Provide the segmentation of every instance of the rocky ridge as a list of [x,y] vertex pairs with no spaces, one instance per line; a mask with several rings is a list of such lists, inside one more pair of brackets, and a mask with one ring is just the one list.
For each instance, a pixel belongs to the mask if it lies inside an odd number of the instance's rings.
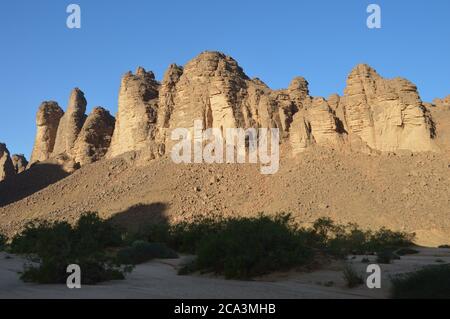
[[[258,78],[250,79],[234,59],[222,53],[205,51],[182,67],[172,63],[159,84],[152,72],[139,67],[134,74],[129,72],[123,76],[119,92],[117,122],[103,109],[95,109],[88,118],[85,114],[87,102],[82,91],[77,88],[72,91],[65,115],[55,102],[44,102],[38,111],[36,141],[30,164],[64,154],[81,165],[91,163],[106,157],[110,158],[132,151],[142,151],[155,158],[166,154],[173,143],[170,138],[171,131],[176,128],[192,128],[195,120],[201,120],[204,128],[280,128],[282,143],[288,145],[288,153],[295,155],[316,144],[336,148],[348,148],[370,152],[394,152],[400,150],[409,150],[414,152],[440,151],[434,142],[435,128],[432,118],[412,83],[402,78],[384,79],[370,66],[362,64],[355,67],[348,77],[343,97],[335,94],[327,98],[310,96],[307,81],[302,77],[294,77],[287,89],[272,90]],[[435,102],[446,105],[447,98]]]

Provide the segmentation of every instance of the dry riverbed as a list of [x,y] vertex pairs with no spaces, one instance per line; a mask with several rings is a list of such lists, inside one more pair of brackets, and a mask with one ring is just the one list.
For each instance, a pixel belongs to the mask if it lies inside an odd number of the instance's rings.
[[[345,262],[334,262],[320,270],[307,273],[294,272],[274,274],[252,281],[245,281],[227,280],[217,277],[201,275],[179,276],[177,270],[186,257],[169,260],[156,260],[136,266],[132,273],[127,276],[126,280],[109,282],[93,286],[84,286],[80,289],[69,289],[64,285],[42,285],[23,283],[19,278],[18,272],[22,271],[25,258],[4,253],[0,253],[0,298],[10,299],[19,298],[130,298],[246,298],[254,299],[281,298],[389,298],[389,277],[396,274],[417,270],[426,265],[445,263],[450,263],[450,249],[426,248],[418,248],[419,254],[404,256],[399,260],[394,260],[392,264],[381,265],[382,275],[382,289],[370,289],[363,285],[352,289],[346,288],[342,273]],[[367,264],[361,262],[362,256],[349,256],[347,263],[351,263],[356,270],[365,278]],[[368,256],[370,263],[375,263],[375,256]]]

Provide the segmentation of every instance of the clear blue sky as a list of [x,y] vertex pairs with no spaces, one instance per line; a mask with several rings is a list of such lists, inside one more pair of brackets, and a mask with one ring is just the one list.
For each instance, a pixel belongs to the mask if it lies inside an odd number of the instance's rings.
[[[259,77],[273,88],[285,88],[294,76],[301,75],[309,81],[311,93],[318,96],[327,96],[333,92],[342,93],[347,75],[354,65],[364,62],[371,65],[386,77],[404,76],[418,85],[422,99],[427,101],[450,94],[450,0],[444,0],[344,0],[285,1],[239,0],[175,0],[171,1],[117,0],[50,0],[30,1],[17,0],[0,2],[0,141],[6,142],[11,152],[30,155],[35,135],[35,113],[42,100],[56,100],[65,109],[71,88],[78,86],[86,93],[89,110],[98,105],[106,107],[115,115],[117,108],[117,98],[121,74],[140,65],[155,72],[159,80],[170,63],[184,64],[203,50],[219,50],[234,57],[250,77]],[[379,31],[366,28],[366,6],[371,3],[378,3],[382,9],[382,27]],[[71,3],[80,4],[82,11],[82,27],[79,31],[66,28],[66,6]]]

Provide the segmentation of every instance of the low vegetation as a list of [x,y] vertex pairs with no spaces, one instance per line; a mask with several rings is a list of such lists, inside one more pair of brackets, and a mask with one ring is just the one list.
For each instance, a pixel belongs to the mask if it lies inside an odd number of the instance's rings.
[[6,246],[7,242],[7,237],[4,235],[0,233],[0,252],[4,250]]
[[177,253],[162,243],[151,243],[140,240],[136,240],[130,247],[126,247],[117,252],[116,261],[118,264],[133,265],[140,264],[156,258],[166,259],[169,258],[178,258]]
[[82,284],[93,284],[104,281],[124,278],[124,274],[130,270],[128,267],[121,267],[115,263],[114,258],[107,249],[120,246],[122,242],[120,231],[101,219],[95,213],[85,213],[74,226],[64,222],[33,222],[27,225],[22,233],[13,238],[10,247],[12,253],[29,255],[30,264],[25,266],[21,279],[27,282],[33,282],[46,284],[53,283],[65,283],[68,275],[66,271],[68,264],[78,264],[83,271]]
[[399,299],[450,299],[450,264],[444,264],[442,265],[434,265],[425,267],[422,269],[415,272],[399,275],[391,279],[392,283],[392,297]]
[[[31,262],[26,266],[21,276],[22,280],[43,283],[62,283],[67,279],[66,267],[70,264],[78,264],[83,270],[82,283],[90,284],[113,279],[122,279],[135,265],[156,258],[177,258],[177,252],[196,255],[196,259],[179,271],[181,275],[197,271],[217,273],[231,279],[249,279],[275,271],[280,271],[295,268],[310,269],[317,266],[318,256],[329,258],[343,258],[350,254],[377,254],[379,258],[385,250],[393,251],[412,244],[413,235],[391,231],[383,228],[375,232],[361,230],[356,224],[338,225],[328,218],[318,219],[310,228],[300,227],[289,214],[281,214],[274,216],[259,215],[255,217],[198,217],[192,221],[173,224],[162,223],[144,226],[139,232],[127,233],[113,226],[110,222],[102,220],[94,213],[88,213],[83,215],[75,225],[71,225],[66,222],[33,222],[27,225],[22,233],[15,236],[9,246],[10,252],[29,256]],[[345,275],[350,285],[357,282],[348,269]]]
[[325,218],[318,219],[310,228],[299,227],[289,214],[280,214],[273,217],[261,215],[256,217],[206,218],[199,217],[191,222],[185,222],[170,226],[162,225],[147,227],[140,236],[150,241],[165,241],[169,246],[178,251],[197,255],[197,259],[180,270],[180,274],[185,274],[196,271],[207,272],[212,272],[223,275],[227,278],[247,279],[277,270],[283,270],[295,267],[309,267],[314,263],[315,257],[319,254],[337,258],[342,258],[349,254],[380,254],[388,249],[392,251],[399,248],[411,246],[414,235],[400,232],[394,232],[383,228],[375,232],[361,230],[356,224],[336,225],[331,219]]
[[420,252],[417,250],[412,248],[404,247],[406,248],[401,248],[395,251],[395,254],[399,256],[412,255],[417,254]]
[[344,269],[343,272],[343,276],[345,281],[348,288],[353,288],[363,284],[365,282],[364,281],[361,275],[349,264],[347,264]]

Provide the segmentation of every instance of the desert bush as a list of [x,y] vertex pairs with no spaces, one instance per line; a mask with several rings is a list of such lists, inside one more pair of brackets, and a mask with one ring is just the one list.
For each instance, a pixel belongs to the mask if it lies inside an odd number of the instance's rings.
[[402,232],[396,232],[382,228],[376,232],[361,230],[357,224],[350,223],[346,225],[336,225],[330,218],[319,218],[313,225],[309,235],[310,241],[310,245],[338,257],[343,257],[349,254],[368,254],[387,249],[394,249],[411,246],[415,235]]
[[303,237],[299,235],[299,231],[292,221],[290,215],[279,215],[275,217],[260,216],[253,218],[231,218],[223,222],[217,230],[209,234],[198,246],[196,264],[198,269],[225,275],[226,278],[247,279],[274,271],[287,269],[297,266],[305,265],[312,260],[313,250],[307,246]]
[[169,230],[169,239],[168,241],[169,245],[178,251],[186,253],[194,253],[198,250],[198,246],[208,237],[221,231],[230,220],[220,217],[207,217],[199,216],[188,222],[184,221],[171,226]]
[[[380,249],[410,244],[410,235],[402,233],[392,232],[385,229],[374,232],[361,230],[356,224],[338,225],[328,218],[321,218],[316,221],[311,228],[301,228],[296,225],[290,215],[282,213],[274,217],[268,217],[261,214],[254,218],[238,217],[234,218],[214,217],[198,217],[192,221],[186,221],[173,225],[154,225],[145,229],[138,237],[150,241],[164,242],[170,247],[178,251],[198,255],[197,261],[181,269],[180,273],[186,274],[197,270],[215,272],[219,274],[223,274],[228,278],[249,278],[275,270],[281,270],[298,265],[302,265],[309,262],[317,252],[331,256],[342,258],[349,254],[359,254],[374,253]],[[124,253],[131,253],[128,249]]]
[[161,223],[154,223],[143,225],[138,231],[132,232],[125,232],[123,236],[123,240],[125,245],[130,246],[136,241],[142,241],[160,243],[169,243],[170,239],[171,239],[170,235],[170,231],[172,226],[165,222]]
[[73,227],[66,222],[43,222],[35,221],[28,224],[22,233],[14,237],[11,244],[11,253],[26,254],[38,261],[38,265],[30,264],[26,266],[21,276],[21,280],[42,283],[65,283],[67,276],[66,269],[69,264],[78,264],[82,270],[82,283],[91,284],[101,281],[124,278],[124,274],[130,268],[124,268],[114,264],[113,259],[107,252],[107,248],[116,247],[122,244],[120,231],[105,221],[101,219],[94,213],[84,213]]
[[116,260],[118,264],[134,265],[149,261],[150,260],[156,258],[160,258],[164,259],[171,258],[177,258],[178,256],[172,249],[168,248],[165,244],[161,243],[150,243],[143,241],[135,241],[131,247],[127,247],[120,250],[117,254],[117,258]]
[[450,245],[444,244],[446,245],[441,245],[437,247],[439,248],[446,249],[450,248]]
[[368,245],[368,249],[372,251],[378,251],[384,249],[388,249],[388,248],[392,249],[411,246],[415,237],[415,233],[397,232],[386,229],[384,227],[379,230],[371,234]]
[[395,252],[398,256],[402,256],[409,255],[418,254],[419,252],[418,250],[410,248],[401,248],[395,251]]
[[418,271],[405,274],[397,275],[391,279],[392,284],[391,293],[393,298],[400,299],[450,299],[450,267],[449,263],[444,265],[438,265],[428,266]]
[[390,249],[385,249],[378,252],[377,251],[377,255],[376,262],[380,264],[390,264],[393,260],[397,259],[401,259],[400,258],[395,252]]
[[362,276],[358,274],[358,272],[349,264],[347,264],[344,268],[343,272],[343,276],[345,281],[348,288],[353,288],[360,285],[364,283]]
[[6,247],[7,241],[7,237],[1,233],[0,234],[0,251],[3,251]]

